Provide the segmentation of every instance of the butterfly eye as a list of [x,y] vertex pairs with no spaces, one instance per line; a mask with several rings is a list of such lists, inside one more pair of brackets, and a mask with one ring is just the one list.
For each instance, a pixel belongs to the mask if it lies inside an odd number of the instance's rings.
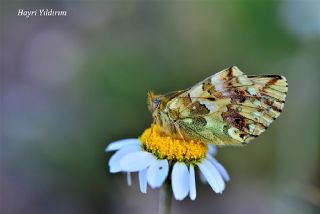
[[157,108],[160,103],[160,100],[156,99],[154,99],[152,103],[152,106],[154,109]]

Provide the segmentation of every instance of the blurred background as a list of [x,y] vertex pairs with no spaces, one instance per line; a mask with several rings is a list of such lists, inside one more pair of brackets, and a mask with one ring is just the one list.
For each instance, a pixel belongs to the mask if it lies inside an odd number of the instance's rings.
[[[307,214],[320,213],[320,111],[320,69],[320,1],[228,1],[139,1],[7,1],[2,1],[1,24],[1,149],[0,212],[6,214],[49,214],[124,213],[141,214],[156,213],[158,208],[158,190],[149,189],[146,195],[140,193],[135,174],[132,187],[127,187],[125,175],[109,173],[107,163],[111,154],[104,154],[104,148],[111,142],[119,139],[139,136],[151,122],[151,115],[146,108],[146,91],[151,90],[160,93],[183,89],[231,65],[236,65],[247,74],[282,74],[288,79],[289,91],[284,111],[277,121],[251,145],[240,148],[221,148],[216,158],[228,169],[231,179],[222,195],[214,194],[209,186],[197,183],[198,195],[196,201],[173,202],[173,213],[218,213]],[[67,10],[67,17],[17,17],[18,9],[30,10],[41,9]]]

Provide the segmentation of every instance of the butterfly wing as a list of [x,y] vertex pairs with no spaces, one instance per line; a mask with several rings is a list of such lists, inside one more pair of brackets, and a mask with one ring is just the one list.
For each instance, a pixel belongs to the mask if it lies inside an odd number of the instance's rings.
[[170,113],[175,114],[179,128],[185,137],[201,141],[218,145],[238,145],[245,144],[259,135],[266,130],[269,126],[280,114],[283,108],[288,87],[286,79],[282,76],[276,75],[268,75],[248,76],[241,72],[237,67],[233,66],[214,75],[197,84],[178,96],[172,99],[167,105]]

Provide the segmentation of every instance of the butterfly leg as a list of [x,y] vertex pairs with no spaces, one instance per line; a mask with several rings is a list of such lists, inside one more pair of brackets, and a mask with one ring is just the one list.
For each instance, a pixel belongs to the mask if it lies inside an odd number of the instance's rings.
[[152,125],[151,124],[151,129],[148,139],[150,138],[153,133],[154,125],[156,125],[156,121],[154,118]]
[[180,130],[179,125],[175,122],[173,123],[177,132],[183,141],[186,143],[186,142]]
[[[176,122],[172,123],[174,124],[175,128],[180,136],[184,143],[186,144],[186,142],[180,130],[179,126]],[[186,148],[186,153],[188,153],[188,148]]]

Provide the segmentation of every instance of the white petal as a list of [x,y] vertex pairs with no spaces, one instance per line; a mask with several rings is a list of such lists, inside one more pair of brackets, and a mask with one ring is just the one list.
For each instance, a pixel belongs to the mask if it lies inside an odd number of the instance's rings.
[[216,146],[212,145],[213,144],[208,144],[208,153],[211,155],[216,155],[217,154],[217,150]]
[[125,139],[116,141],[112,143],[111,143],[106,147],[105,152],[118,150],[126,146],[133,145],[140,145],[141,143],[138,139],[132,138],[128,139]]
[[127,174],[127,180],[128,186],[131,186],[132,184],[131,174],[129,171]]
[[177,200],[182,200],[188,195],[189,191],[189,174],[187,166],[183,163],[181,163],[177,162],[173,167],[172,172],[172,188],[174,195]]
[[151,153],[143,151],[139,151],[137,152],[133,152],[129,154],[126,155],[120,159],[120,166],[122,169],[123,170],[129,172],[139,171],[148,167],[156,158]]
[[168,176],[169,168],[168,161],[166,160],[157,160],[153,162],[148,169],[147,174],[147,179],[149,184],[152,188],[156,188],[161,186],[167,177]]
[[140,192],[141,191],[143,193],[147,193],[147,169],[142,169],[144,170],[139,171],[138,175],[139,179]]
[[132,145],[121,149],[118,151],[113,155],[111,157],[109,161],[110,172],[113,173],[119,172],[123,170],[122,169],[120,165],[120,159],[126,155],[133,152],[140,151],[141,149],[140,145]]
[[225,168],[214,158],[212,157],[208,157],[208,158],[213,165],[214,165],[221,175],[225,181],[229,181],[230,180],[230,176],[229,175]]
[[194,166],[190,164],[189,170],[190,172],[189,182],[190,188],[190,194],[189,192],[190,198],[191,200],[195,200],[196,196],[196,190],[195,175]]
[[209,160],[205,159],[199,164],[198,165],[202,173],[203,173],[207,180],[209,184],[216,193],[222,193],[225,187],[225,184],[219,172]]

